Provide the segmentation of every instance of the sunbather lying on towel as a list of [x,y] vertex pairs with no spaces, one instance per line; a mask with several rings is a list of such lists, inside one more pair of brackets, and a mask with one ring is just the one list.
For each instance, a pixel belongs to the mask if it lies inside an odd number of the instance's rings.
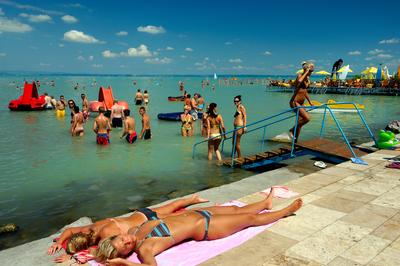
[[[66,239],[68,241],[65,251],[69,254],[73,254],[79,251],[87,249],[92,246],[96,245],[101,240],[113,235],[119,234],[125,231],[129,228],[137,226],[148,220],[163,218],[181,209],[194,204],[208,202],[208,200],[202,198],[195,194],[193,196],[176,200],[164,205],[150,209],[144,208],[139,209],[128,217],[112,218],[101,220],[88,226],[74,227],[67,228],[60,236],[56,242],[48,249],[48,254],[51,255],[62,249],[62,245]],[[62,262],[69,259],[72,256],[64,254],[56,258],[54,262]]]
[[[267,200],[264,200],[249,208],[250,205],[238,209],[234,215],[227,212],[223,214],[219,214],[210,209],[192,210],[173,216],[169,216],[162,220],[147,221],[138,227],[131,228],[125,233],[109,237],[100,243],[96,256],[96,260],[107,265],[125,265],[127,266],[138,265],[125,259],[131,252],[136,252],[142,264],[152,266],[157,264],[155,256],[176,244],[189,239],[193,239],[197,241],[206,240],[213,240],[223,238],[248,227],[265,225],[271,223],[296,212],[302,205],[302,199],[297,199],[287,207],[277,211],[264,213],[260,213],[254,206],[260,206],[262,202],[266,204]],[[246,212],[243,209],[248,208]]]

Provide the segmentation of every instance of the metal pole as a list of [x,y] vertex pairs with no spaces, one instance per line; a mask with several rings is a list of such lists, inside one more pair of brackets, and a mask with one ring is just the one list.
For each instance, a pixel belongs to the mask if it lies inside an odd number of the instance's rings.
[[263,130],[263,135],[262,142],[261,151],[264,151],[265,135],[266,131],[266,127],[264,127]]
[[330,113],[338,128],[343,138],[346,143],[346,144],[351,152],[353,154],[354,158],[358,158],[351,146],[340,125],[335,116],[330,108],[331,107],[327,107]]
[[323,135],[324,127],[326,117],[327,109],[325,104],[325,106],[324,113],[322,122],[320,132],[320,139]]
[[233,166],[235,154],[236,148],[235,150],[236,142],[236,132],[237,132],[236,128],[234,132],[233,135],[234,133],[233,140],[232,152],[231,157],[231,167],[235,166],[234,165]]
[[299,107],[295,107],[297,108],[295,124],[293,135],[291,147],[291,157],[294,157],[294,148],[296,137],[295,138],[297,131],[298,124],[299,112]]

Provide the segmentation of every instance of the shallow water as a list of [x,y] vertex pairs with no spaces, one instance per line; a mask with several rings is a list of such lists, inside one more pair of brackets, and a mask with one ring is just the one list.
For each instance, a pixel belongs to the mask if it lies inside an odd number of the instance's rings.
[[[228,130],[232,129],[234,111],[233,96],[240,94],[247,109],[249,123],[287,109],[290,94],[267,92],[265,86],[260,84],[237,86],[220,86],[217,81],[215,92],[209,87],[201,88],[202,77],[182,77],[166,76],[154,77],[102,76],[0,76],[0,123],[3,136],[0,141],[0,224],[13,222],[21,226],[18,233],[0,238],[0,248],[12,246],[48,235],[64,225],[86,215],[95,219],[125,213],[128,208],[145,206],[197,191],[235,181],[254,173],[220,166],[206,160],[206,145],[199,146],[195,160],[191,158],[193,143],[201,140],[198,122],[195,137],[184,139],[180,136],[180,123],[157,120],[157,113],[181,111],[182,103],[168,102],[166,97],[179,95],[178,80],[184,80],[189,93],[200,92],[207,102],[216,102]],[[137,124],[137,130],[141,130],[137,107],[132,104],[136,88],[147,89],[150,93],[150,103],[148,110],[151,120],[153,139],[149,141],[139,141],[130,146],[120,139],[121,130],[114,130],[111,134],[111,145],[104,147],[97,146],[92,128],[93,118],[85,125],[85,136],[72,138],[69,133],[69,114],[64,118],[56,118],[53,111],[33,112],[12,112],[7,109],[8,100],[17,98],[22,92],[11,82],[15,81],[21,86],[24,79],[40,79],[42,85],[39,92],[47,92],[57,98],[62,94],[80,103],[80,93],[85,92],[91,101],[97,98],[99,85],[112,86],[114,97],[129,102]],[[399,114],[398,97],[372,96],[311,95],[312,99],[322,102],[332,98],[338,101],[353,101],[367,105],[363,113],[374,132],[384,127],[389,119],[395,119]],[[336,114],[350,140],[359,142],[368,141],[366,131],[355,114]],[[243,136],[242,147],[245,155],[260,151],[263,131],[257,131]],[[305,127],[302,137],[307,138],[318,135],[322,115],[313,114],[311,123]],[[278,124],[266,130],[267,139],[292,127],[293,119]],[[332,138],[341,137],[330,118],[327,122],[326,135]],[[224,155],[229,156],[231,146],[227,141]],[[272,148],[276,144],[266,141],[264,149]],[[278,183],[278,177],[269,184],[259,184],[263,187]],[[55,80],[56,88],[45,84],[51,80]],[[81,85],[79,90],[72,89],[77,81]],[[132,85],[132,80],[137,80],[137,86]],[[97,86],[90,86],[94,79]]]

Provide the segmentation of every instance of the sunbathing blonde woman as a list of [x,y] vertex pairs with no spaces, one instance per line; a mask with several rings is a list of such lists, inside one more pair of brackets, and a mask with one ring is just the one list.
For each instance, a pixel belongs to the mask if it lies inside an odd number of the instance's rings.
[[109,218],[98,221],[90,225],[84,226],[67,228],[60,236],[56,242],[48,249],[48,254],[51,255],[61,250],[63,241],[68,240],[66,248],[67,253],[56,258],[54,262],[62,262],[69,259],[71,254],[87,249],[92,246],[97,245],[101,239],[104,239],[110,236],[122,233],[128,229],[139,225],[146,221],[162,218],[188,206],[200,203],[208,202],[208,200],[201,198],[199,195],[195,194],[190,197],[179,199],[158,207],[152,208],[142,208],[135,211],[134,213],[127,217]]
[[[108,238],[101,242],[96,255],[96,260],[107,265],[124,265],[129,266],[140,265],[124,259],[133,252],[137,253],[139,259],[143,265],[153,266],[158,264],[154,256],[181,242],[189,239],[193,239],[197,241],[208,240],[213,240],[223,238],[248,227],[265,225],[273,222],[290,215],[297,211],[302,205],[302,199],[297,199],[287,207],[277,211],[272,212],[260,213],[260,209],[252,208],[245,210],[247,206],[242,208],[238,208],[235,213],[223,213],[219,214],[210,209],[187,211],[181,214],[173,216],[169,216],[162,220],[147,221],[138,227],[131,228],[126,233],[113,236]],[[272,203],[266,199],[255,204],[271,207]]]

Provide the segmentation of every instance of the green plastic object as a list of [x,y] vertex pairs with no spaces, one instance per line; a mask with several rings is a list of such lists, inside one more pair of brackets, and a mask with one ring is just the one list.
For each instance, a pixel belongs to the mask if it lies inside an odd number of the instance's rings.
[[378,144],[378,148],[383,149],[394,149],[400,142],[395,138],[395,134],[394,133],[390,131],[380,130],[379,135],[378,133],[379,138],[377,142]]

